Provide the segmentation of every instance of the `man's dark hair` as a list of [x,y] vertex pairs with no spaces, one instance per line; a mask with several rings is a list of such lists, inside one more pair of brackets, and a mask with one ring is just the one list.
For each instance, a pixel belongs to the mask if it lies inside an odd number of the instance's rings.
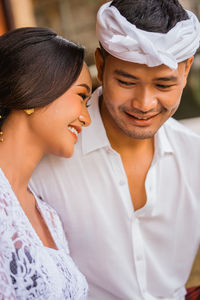
[[50,103],[63,94],[75,81],[79,75],[82,69],[84,58],[84,48],[73,43],[59,36],[53,31],[47,28],[31,27],[27,27],[11,31],[5,34],[0,37],[0,116],[0,128],[11,110],[19,110],[42,107]]
[[115,6],[119,10],[120,14],[124,16],[129,22],[133,24],[138,28],[146,31],[153,32],[166,33],[176,25],[180,21],[186,20],[189,18],[187,13],[178,1],[179,0],[113,0],[110,6]]

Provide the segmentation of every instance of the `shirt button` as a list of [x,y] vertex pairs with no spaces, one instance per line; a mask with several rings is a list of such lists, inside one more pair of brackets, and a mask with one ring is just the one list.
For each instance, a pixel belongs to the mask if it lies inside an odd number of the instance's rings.
[[133,223],[137,225],[139,222],[138,217],[134,215],[133,214],[132,219]]
[[125,181],[124,180],[120,180],[119,184],[122,186],[125,185]]
[[137,261],[142,261],[142,257],[143,256],[139,255],[136,257]]
[[113,151],[108,147],[106,147],[106,149],[107,153],[111,153]]

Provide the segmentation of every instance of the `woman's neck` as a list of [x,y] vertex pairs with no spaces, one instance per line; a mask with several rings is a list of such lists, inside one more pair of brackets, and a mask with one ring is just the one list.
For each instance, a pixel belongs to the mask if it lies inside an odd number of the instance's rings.
[[44,153],[41,148],[41,147],[32,133],[27,123],[26,118],[20,117],[20,113],[17,113],[10,116],[5,122],[2,129],[3,133],[3,137],[4,141],[0,143],[0,167],[4,173],[11,185],[14,191],[23,191],[27,190],[27,186],[34,169],[40,160]]

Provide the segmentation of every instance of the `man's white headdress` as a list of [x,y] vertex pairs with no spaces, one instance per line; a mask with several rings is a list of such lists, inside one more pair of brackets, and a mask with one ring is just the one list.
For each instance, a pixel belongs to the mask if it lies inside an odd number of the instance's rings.
[[96,28],[97,36],[104,49],[113,56],[122,60],[148,65],[150,67],[157,66],[163,64],[173,69],[177,68],[179,62],[183,61],[194,55],[200,44],[200,25],[196,16],[190,11],[186,11],[190,19],[179,22],[170,30],[166,33],[162,33],[150,32],[139,29],[134,25],[129,22],[126,18],[122,16],[116,7],[110,5],[112,1],[110,1],[100,7],[97,16],[97,23]]

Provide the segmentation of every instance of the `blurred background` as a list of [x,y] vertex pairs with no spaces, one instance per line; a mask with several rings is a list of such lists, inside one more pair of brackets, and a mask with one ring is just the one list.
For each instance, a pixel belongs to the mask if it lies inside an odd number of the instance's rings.
[[[66,38],[83,45],[86,46],[86,61],[90,68],[93,80],[93,88],[97,87],[96,70],[94,63],[94,52],[98,44],[95,33],[95,26],[96,14],[99,6],[108,1],[96,0],[0,0],[0,35],[9,30],[20,27],[31,26],[37,26],[48,27],[54,30],[59,34]],[[174,116],[176,119],[180,119],[186,125],[200,134],[200,50],[196,55],[188,81],[188,84],[184,91],[180,107]],[[200,250],[193,268],[192,275],[188,282],[187,286],[200,285]],[[200,18],[200,0],[180,0],[180,2],[185,8],[193,11]]]

